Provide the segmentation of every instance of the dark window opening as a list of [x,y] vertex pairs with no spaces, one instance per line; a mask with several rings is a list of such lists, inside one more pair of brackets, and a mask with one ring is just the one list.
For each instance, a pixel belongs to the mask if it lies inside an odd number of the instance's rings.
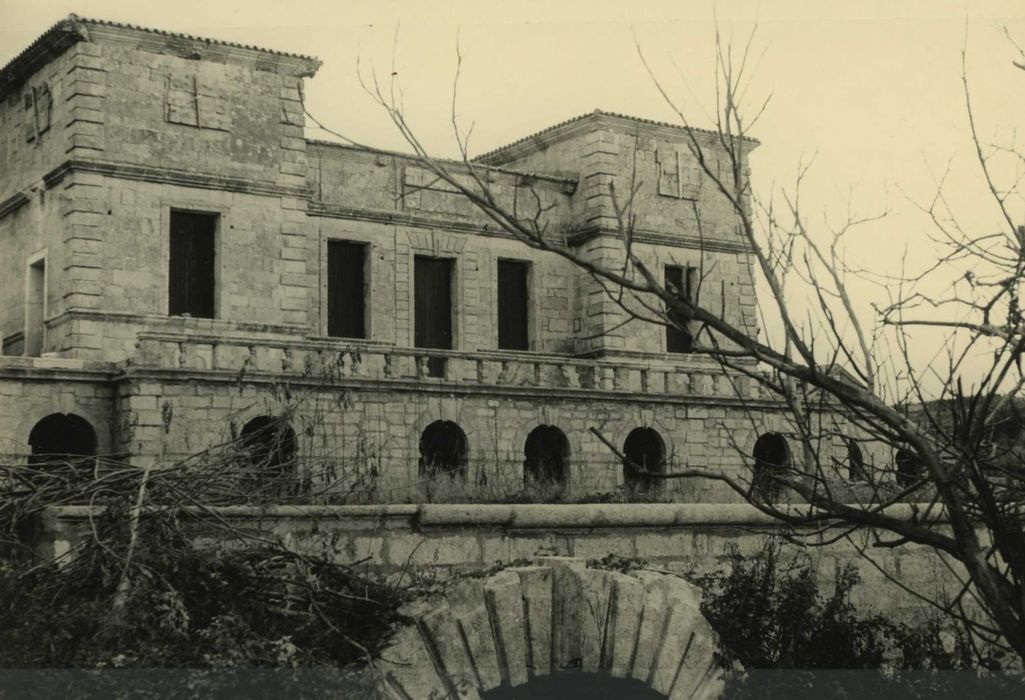
[[327,293],[328,291],[328,335],[334,337],[367,338],[365,323],[366,291],[365,277],[366,245],[345,241],[328,241]]
[[497,291],[498,313],[499,348],[510,350],[529,350],[529,314],[528,285],[529,263],[510,260],[498,260],[498,286]]
[[660,474],[665,472],[665,443],[657,431],[651,428],[644,427],[632,430],[627,437],[623,449],[625,458],[624,465],[624,480],[628,488],[641,489],[649,489],[659,486],[662,480],[643,472]]
[[243,428],[238,443],[242,456],[243,480],[247,496],[256,500],[275,499],[295,493],[296,485],[296,470],[297,442],[295,433],[286,420],[280,418],[261,416],[248,421]]
[[905,448],[901,448],[897,450],[895,457],[896,473],[896,478],[898,486],[902,488],[907,488],[913,485],[921,478],[923,471],[923,465],[917,454],[912,450]]
[[217,223],[217,215],[172,211],[170,221],[169,296],[168,311],[169,315],[185,315],[202,318],[213,318],[215,314],[215,235]]
[[761,435],[756,442],[753,450],[754,466],[754,472],[752,484],[752,491],[767,500],[778,498],[782,492],[782,485],[771,477],[785,475],[791,464],[791,454],[789,446],[785,438],[779,433],[772,432]]
[[867,475],[862,451],[854,438],[846,438],[848,474],[848,479],[853,482],[858,482],[867,481]]
[[[670,309],[667,314],[669,322],[666,327],[666,350],[670,353],[689,353],[693,351],[694,339],[689,327],[690,318],[681,312]],[[680,266],[665,266],[665,283],[668,291],[683,300],[692,301],[694,269]]]
[[422,433],[419,445],[420,458],[419,463],[420,477],[451,476],[465,477],[468,464],[468,442],[465,434],[456,423],[449,421],[434,421]]
[[526,440],[524,448],[525,459],[524,466],[524,481],[526,485],[564,485],[567,479],[566,471],[569,452],[569,444],[565,434],[558,427],[542,425],[532,430]]
[[76,467],[91,467],[97,451],[97,440],[95,431],[89,422],[78,415],[55,413],[47,416],[36,423],[29,435],[30,456],[28,461],[30,465],[37,465],[66,463]]
[[[414,262],[414,344],[416,348],[453,349],[452,259],[416,256]],[[428,372],[430,376],[445,377],[445,357],[430,357],[428,361]]]

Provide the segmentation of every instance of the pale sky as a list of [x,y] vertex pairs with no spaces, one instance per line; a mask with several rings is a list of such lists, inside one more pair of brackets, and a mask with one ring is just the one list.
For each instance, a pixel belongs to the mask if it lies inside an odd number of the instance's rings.
[[[306,88],[309,109],[327,125],[362,143],[408,151],[381,111],[363,93],[356,78],[356,58],[388,75],[395,45],[395,66],[414,128],[438,155],[454,155],[449,118],[457,32],[464,59],[458,114],[465,123],[474,122],[473,152],[482,152],[595,108],[668,121],[674,119],[638,60],[634,36],[673,96],[681,101],[696,125],[710,125],[700,105],[712,106],[713,2],[610,2],[603,0],[519,1],[313,0],[226,2],[183,0],[164,3],[105,0],[0,0],[0,65],[7,61],[68,12],[318,56],[324,66]],[[752,133],[763,142],[752,158],[755,192],[764,198],[775,186],[790,186],[799,161],[816,156],[802,201],[812,223],[839,219],[851,199],[859,214],[891,211],[885,220],[867,226],[850,241],[850,258],[876,271],[894,270],[906,247],[911,266],[927,265],[933,250],[924,239],[930,225],[909,200],[928,201],[935,191],[936,178],[949,166],[948,195],[961,223],[971,230],[989,231],[1001,225],[997,211],[985,194],[968,138],[960,64],[967,26],[968,75],[982,138],[1008,146],[1025,120],[1025,73],[1010,65],[1017,52],[1003,32],[1025,47],[1025,1],[861,1],[767,0],[717,3],[722,32],[744,37],[757,20],[756,49],[761,57],[750,93],[752,105],[772,93],[769,109]],[[939,346],[935,335],[915,338],[915,356],[923,363]],[[867,315],[869,300],[880,298],[865,287],[859,299]]]

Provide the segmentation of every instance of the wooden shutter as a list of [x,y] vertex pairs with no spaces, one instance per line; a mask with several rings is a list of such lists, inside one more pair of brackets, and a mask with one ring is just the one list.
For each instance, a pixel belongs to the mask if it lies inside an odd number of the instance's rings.
[[[420,256],[416,256],[414,268],[414,302],[415,308],[414,331],[415,347],[426,348],[451,349],[453,340],[452,311],[452,260]],[[429,367],[432,376],[444,376],[444,358],[430,358]]]
[[169,278],[169,315],[189,314],[194,317],[214,318],[215,258],[215,242],[216,216],[184,212],[171,212]]
[[346,241],[328,241],[328,335],[333,337],[366,338],[365,313],[365,245]]
[[513,350],[529,350],[528,319],[528,263],[508,260],[498,260],[498,291],[497,295],[498,311],[499,348]]
[[[666,325],[666,350],[670,353],[691,353],[693,348],[693,337],[686,329],[686,325],[689,319],[677,313],[670,311],[668,318],[677,325]],[[678,266],[665,266],[665,281],[667,288],[677,290],[680,297],[690,300],[691,296],[691,269]]]

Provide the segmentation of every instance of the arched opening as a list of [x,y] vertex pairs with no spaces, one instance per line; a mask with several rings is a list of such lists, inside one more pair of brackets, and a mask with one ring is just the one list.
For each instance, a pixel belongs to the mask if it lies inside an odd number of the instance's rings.
[[626,438],[623,449],[624,459],[624,481],[628,488],[637,489],[651,489],[661,484],[661,479],[644,473],[660,474],[665,472],[665,443],[657,431],[649,427],[643,427],[632,430]]
[[294,431],[285,419],[260,415],[246,423],[241,432],[239,443],[243,458],[244,478],[247,495],[258,498],[273,498],[294,493],[296,485],[297,438]]
[[923,465],[917,454],[912,450],[905,448],[899,448],[895,454],[896,477],[898,486],[902,488],[908,488],[921,478],[923,470]]
[[761,435],[757,440],[753,449],[754,467],[752,490],[766,500],[778,498],[782,491],[782,485],[773,479],[773,475],[783,476],[791,465],[791,454],[789,446],[783,435],[775,432],[770,432]]
[[468,443],[466,435],[458,425],[451,421],[435,421],[426,427],[420,438],[419,449],[420,454],[419,471],[421,477],[431,478],[436,476],[465,477],[468,465]]
[[567,465],[569,453],[569,444],[566,436],[557,426],[541,425],[532,430],[525,441],[524,483],[528,486],[552,486],[561,488],[567,482]]
[[658,692],[640,680],[628,678],[619,678],[605,674],[578,672],[567,672],[533,678],[526,683],[515,687],[502,687],[496,688],[481,695],[482,700],[664,700],[667,696]]
[[29,465],[64,463],[81,466],[92,462],[88,458],[95,457],[97,450],[97,440],[95,431],[89,422],[80,416],[73,414],[54,413],[45,417],[35,424],[29,435],[30,456]]
[[848,476],[848,480],[852,482],[862,482],[867,481],[867,475],[862,451],[856,440],[852,438],[846,438]]

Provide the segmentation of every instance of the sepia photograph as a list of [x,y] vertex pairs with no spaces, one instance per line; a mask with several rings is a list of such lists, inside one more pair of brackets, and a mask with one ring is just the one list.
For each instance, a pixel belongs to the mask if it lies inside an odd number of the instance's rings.
[[0,0],[0,698],[339,698],[345,700],[745,700],[757,698],[1025,698],[1025,43],[1022,0],[563,0],[347,0],[239,1]]

